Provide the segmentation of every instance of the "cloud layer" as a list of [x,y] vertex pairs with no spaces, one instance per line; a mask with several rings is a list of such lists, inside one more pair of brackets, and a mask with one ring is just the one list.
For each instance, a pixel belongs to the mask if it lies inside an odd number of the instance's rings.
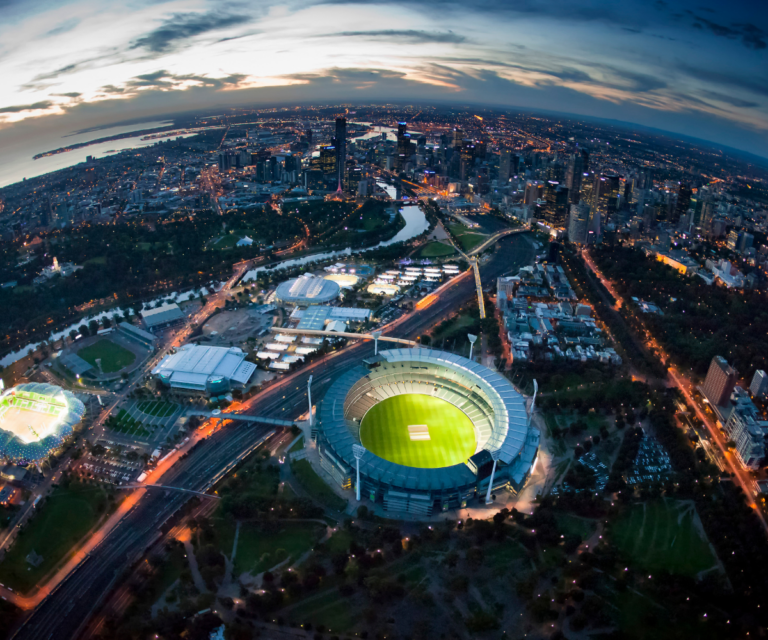
[[635,122],[731,144],[768,156],[768,14],[752,2],[720,3],[627,0],[619,4],[605,0],[521,0],[509,4],[491,0],[323,0],[306,2],[262,0],[259,4],[216,0],[111,0],[52,0],[41,8],[13,0],[0,0],[4,20],[0,25],[0,61],[5,73],[0,93],[0,130],[17,127],[25,120],[57,118],[69,128],[85,117],[116,120],[141,107],[149,116],[177,109],[273,101],[279,96],[293,100],[433,100],[539,108]]

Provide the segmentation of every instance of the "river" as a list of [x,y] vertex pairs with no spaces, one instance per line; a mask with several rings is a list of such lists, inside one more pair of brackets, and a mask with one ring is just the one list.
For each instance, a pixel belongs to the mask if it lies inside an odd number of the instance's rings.
[[[102,157],[110,155],[110,151],[118,152],[123,150],[149,146],[166,139],[142,140],[139,136],[100,143],[33,160],[34,155],[73,144],[81,143],[96,139],[137,131],[159,128],[173,125],[173,121],[155,121],[124,126],[111,127],[79,134],[63,136],[59,138],[46,138],[33,141],[22,150],[10,149],[0,155],[0,187],[70,167],[85,161],[87,156]],[[180,136],[187,137],[192,134]]]
[[[362,253],[411,239],[426,231],[430,226],[418,204],[404,206],[399,210],[406,223],[405,227],[398,232],[395,236],[388,240],[383,241],[374,246],[362,249],[356,249],[353,253]],[[267,269],[284,268],[305,265],[309,263],[340,257],[350,257],[354,251],[350,248],[341,250],[314,254],[282,262],[273,267],[260,267],[248,271],[243,278],[244,282],[255,280],[259,272]],[[396,188],[381,184],[387,190]]]

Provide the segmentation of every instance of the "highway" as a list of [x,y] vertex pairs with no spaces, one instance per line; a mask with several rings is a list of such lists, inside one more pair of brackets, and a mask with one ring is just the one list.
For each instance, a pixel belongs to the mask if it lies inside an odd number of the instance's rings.
[[[171,516],[192,497],[186,492],[141,489],[130,495],[135,497],[133,508],[117,523],[64,580],[60,582],[34,610],[13,637],[22,640],[74,638],[98,609],[127,567],[140,558],[143,553],[161,534],[161,529]],[[179,460],[162,475],[162,484],[191,491],[204,491],[229,470],[235,460],[243,456],[275,430],[269,426],[257,426],[238,420],[215,429],[184,458]],[[361,358],[373,353],[373,341],[359,341],[309,364],[240,405],[244,413],[282,419],[294,420],[306,411],[306,387],[308,376],[314,374],[313,395],[320,400],[336,376]],[[474,282],[468,270],[437,291],[438,302],[403,316],[382,329],[388,334],[413,339],[452,314],[474,296]],[[513,268],[517,268],[532,258],[533,249],[526,239],[513,236],[501,240],[501,246],[481,269],[483,278],[489,282]]]

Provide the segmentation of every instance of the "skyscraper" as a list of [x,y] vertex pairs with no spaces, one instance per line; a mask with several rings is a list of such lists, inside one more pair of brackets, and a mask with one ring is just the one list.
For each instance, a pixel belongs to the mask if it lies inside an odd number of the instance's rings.
[[512,169],[511,165],[512,163],[512,152],[508,149],[501,149],[500,153],[499,172],[499,184],[506,184],[509,180]]
[[762,397],[768,394],[768,376],[764,370],[756,370],[750,385],[750,391],[754,397]]
[[673,219],[669,222],[677,224],[683,216],[687,215],[688,209],[691,203],[692,189],[686,184],[682,182],[679,186]]
[[573,243],[578,244],[585,244],[587,240],[587,233],[589,228],[590,216],[590,207],[586,203],[582,202],[577,204],[572,204],[570,208],[570,214],[568,226],[568,240]]
[[407,123],[403,122],[399,122],[398,125],[396,162],[395,167],[398,172],[402,172],[408,159],[410,156],[410,137],[407,133]]
[[336,153],[337,187],[338,191],[342,191],[345,180],[345,175],[346,159],[347,155],[346,150],[346,134],[347,122],[345,117],[340,117],[336,119],[336,132],[335,141]]
[[708,401],[715,406],[723,406],[729,399],[736,383],[736,370],[728,364],[726,360],[720,356],[715,356],[711,362],[702,390]]

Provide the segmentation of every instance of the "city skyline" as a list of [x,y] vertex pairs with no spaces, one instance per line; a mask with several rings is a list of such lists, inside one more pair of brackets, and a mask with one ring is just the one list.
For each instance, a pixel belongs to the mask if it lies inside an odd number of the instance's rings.
[[0,27],[0,54],[7,80],[0,94],[0,143],[11,149],[23,148],[21,141],[58,138],[75,131],[129,120],[161,118],[180,111],[309,102],[404,101],[467,104],[550,111],[631,123],[693,137],[765,156],[768,127],[765,74],[767,17],[749,2],[729,6],[727,14],[713,3],[625,3],[620,10],[603,2],[555,3],[522,3],[502,8],[486,2],[350,3],[340,0],[308,4],[262,3],[255,7],[209,2],[124,3],[50,2],[41,10],[12,0],[3,2],[4,26]]

